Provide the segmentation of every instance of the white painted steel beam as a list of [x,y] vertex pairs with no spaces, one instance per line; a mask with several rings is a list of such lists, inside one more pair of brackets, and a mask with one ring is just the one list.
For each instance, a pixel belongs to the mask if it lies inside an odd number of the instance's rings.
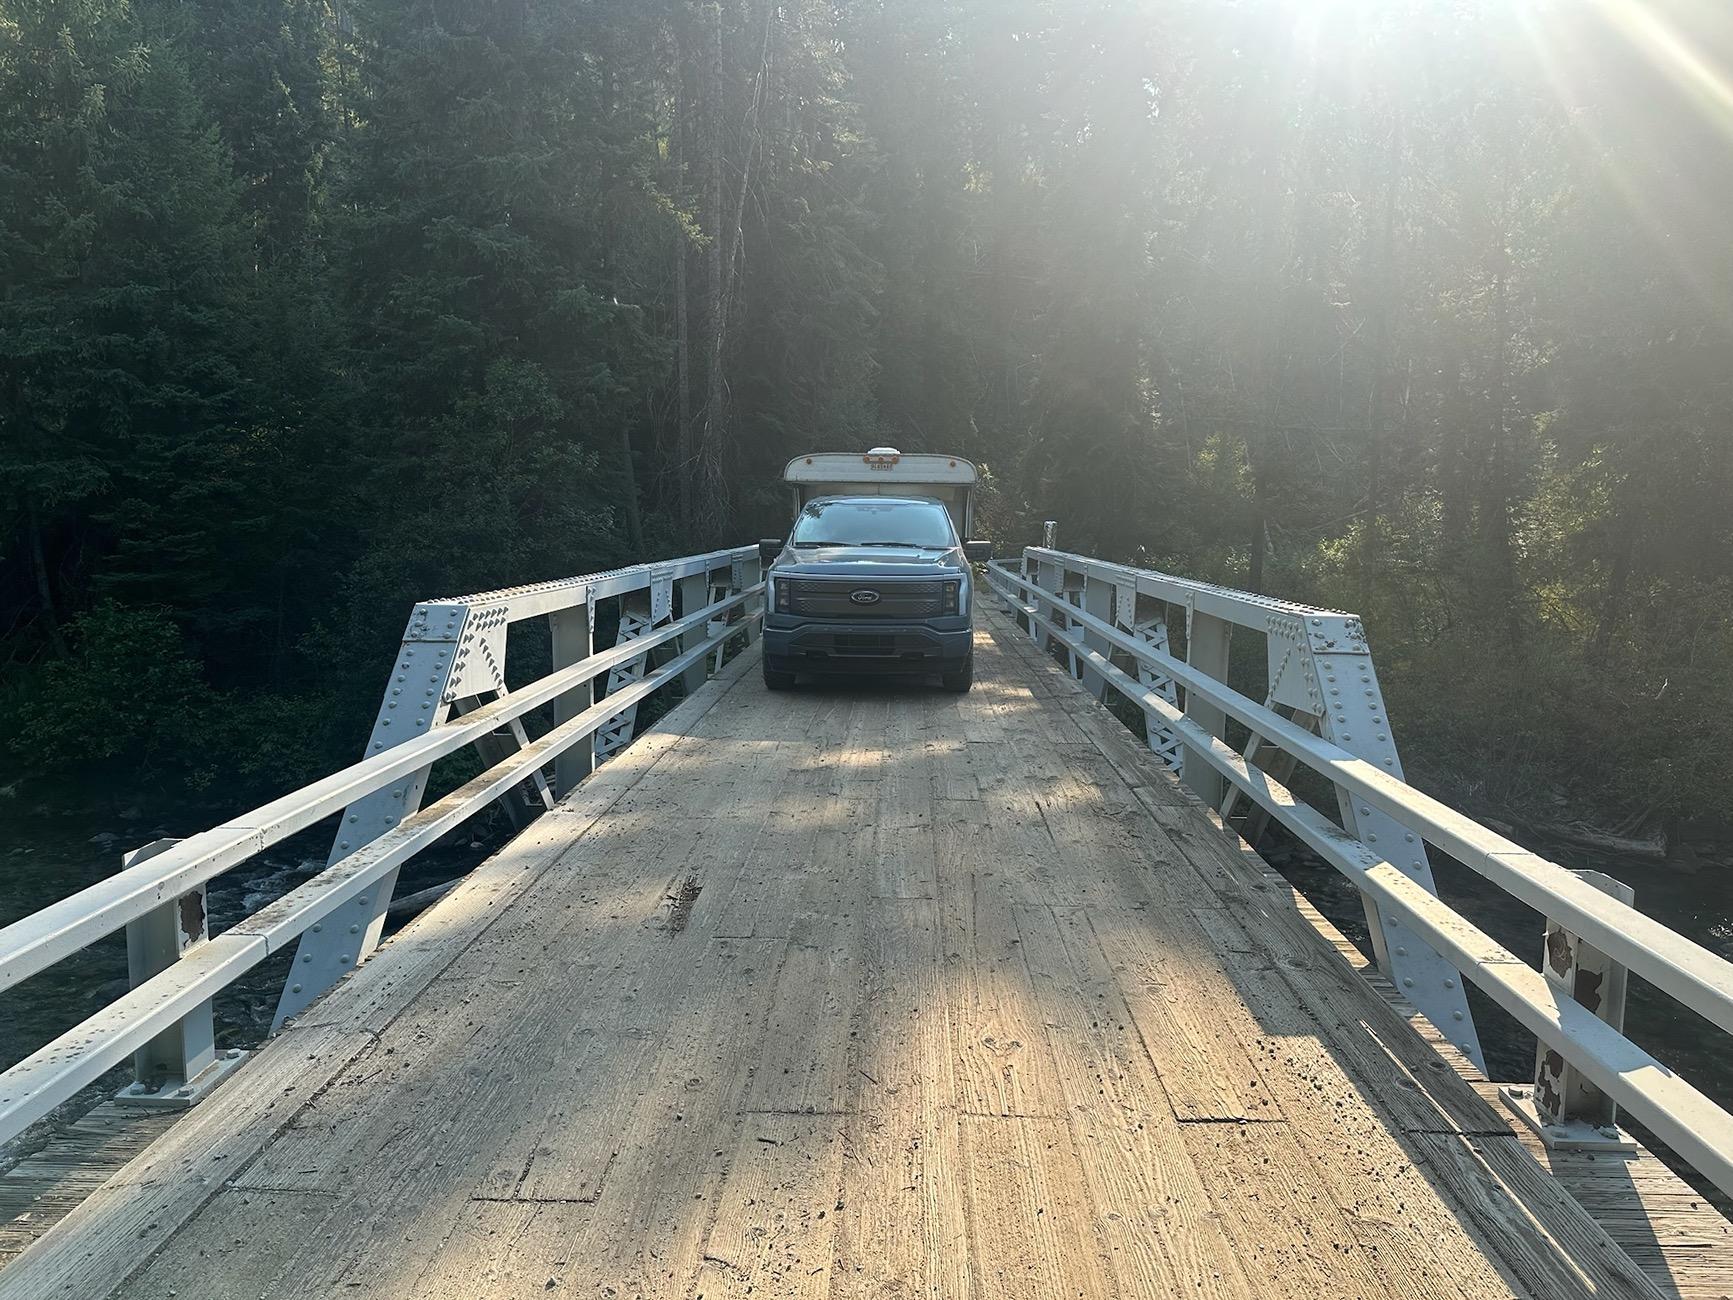
[[[1397,926],[1437,951],[1540,1039],[1568,1058],[1588,1078],[1647,1125],[1695,1169],[1726,1192],[1733,1194],[1733,1116],[1586,1008],[1552,988],[1538,971],[1473,925],[1378,852],[1332,822],[1148,688],[1079,642],[1079,652],[1128,699],[1163,716],[1193,750],[1356,883]],[[1049,631],[1064,640],[1056,622],[1038,614],[1034,616]]]
[[[318,925],[358,941],[379,883],[407,860],[570,747],[582,743],[622,707],[633,704],[702,661],[716,640],[737,634],[738,624],[688,648],[654,673],[621,690],[619,699],[604,699],[509,756],[507,760],[407,818],[385,834],[185,956],[0,1076],[0,1143],[7,1140],[183,1018],[250,969]],[[354,918],[341,915],[348,906],[356,908]]]
[[673,560],[652,562],[573,578],[442,599],[429,604],[456,604],[502,606],[510,623],[582,606],[591,601],[620,595],[649,587],[652,574],[676,578],[728,569],[746,557],[757,558],[756,546],[727,549]]
[[625,646],[603,651],[571,667],[553,673],[463,718],[376,754],[212,830],[194,835],[144,865],[109,877],[0,930],[0,989],[5,989],[229,869],[264,849],[377,791],[414,776],[438,758],[460,750],[481,735],[564,694],[624,660],[700,626],[716,614],[745,603],[762,590],[756,585]]
[[[1533,908],[1550,917],[1719,1027],[1733,1032],[1733,963],[1578,879],[1573,873],[1527,850],[1374,765],[1301,728],[1177,660],[1103,624],[1106,639],[1149,662],[1299,758],[1306,765],[1378,809],[1416,829],[1427,840]],[[1034,599],[1058,603],[1016,574],[995,564],[990,571],[997,581],[1009,581]],[[1050,620],[1042,619],[1043,627],[1057,635]],[[1064,612],[1076,620],[1077,612],[1067,607]]]

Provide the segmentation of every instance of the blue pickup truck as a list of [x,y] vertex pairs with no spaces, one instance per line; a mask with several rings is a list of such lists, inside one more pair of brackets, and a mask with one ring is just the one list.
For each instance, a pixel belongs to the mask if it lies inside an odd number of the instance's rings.
[[788,689],[801,674],[893,674],[937,676],[946,689],[965,693],[972,685],[973,562],[990,558],[990,543],[963,540],[971,521],[975,466],[951,456],[905,456],[891,448],[876,448],[864,456],[817,454],[792,461],[785,476],[795,489],[796,517],[788,536],[759,542],[768,584],[763,639],[763,675],[769,690]]

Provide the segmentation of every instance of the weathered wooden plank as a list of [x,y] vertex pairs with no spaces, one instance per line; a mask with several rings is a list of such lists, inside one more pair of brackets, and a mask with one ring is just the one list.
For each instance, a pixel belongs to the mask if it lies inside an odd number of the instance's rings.
[[1111,1253],[1095,1228],[1070,1130],[1061,1118],[965,1114],[961,1120],[970,1254],[974,1257],[977,1296],[1016,1296],[1034,1299],[1110,1297],[1116,1293],[1110,1272]]
[[1160,915],[1151,909],[1091,911],[1090,923],[1177,1118],[1185,1121],[1282,1119],[1283,1113],[1245,1042],[1257,1032],[1244,1004],[1186,913]]
[[723,1297],[774,1296],[796,1300],[828,1295],[836,1225],[848,1209],[842,1192],[843,1118],[836,1115],[800,1116],[764,1114],[753,1116],[743,1127],[704,1242],[696,1276],[679,1294],[718,1300]]
[[937,904],[929,899],[874,901],[869,911],[867,977],[851,1113],[845,1127],[844,1206],[835,1248],[832,1293],[838,1297],[930,1296],[940,1300],[964,1300],[971,1295],[971,1264],[959,1184],[962,1164],[948,1011],[951,999]]
[[1608,1218],[1601,1233],[1511,1136],[1483,1154],[1458,1135],[1494,1114],[1327,939],[1277,878],[1227,836],[1056,664],[982,630],[977,692],[961,698],[906,685],[856,690],[845,683],[769,696],[739,672],[680,737],[628,749],[263,1052],[228,1086],[2,1274],[0,1296],[194,1294],[588,1295],[1083,1296],[1435,1296],[1635,1294],[1632,1255],[1673,1271],[1681,1295],[1709,1294],[1721,1243],[1679,1190],[1649,1172],[1583,1164],[1584,1196]]
[[763,1041],[742,1106],[745,1111],[791,1114],[839,1114],[850,1106],[866,974],[863,961],[865,909],[859,906],[839,916],[804,916],[795,926],[776,980]]
[[1258,1294],[1238,1267],[1215,1210],[1180,1135],[1180,1127],[1149,1059],[1115,976],[1101,952],[1084,910],[1024,907],[1017,914],[1023,952],[1036,985],[1070,1125],[1099,1229],[1109,1253],[1111,1271],[1123,1294],[1143,1296],[1251,1297]]

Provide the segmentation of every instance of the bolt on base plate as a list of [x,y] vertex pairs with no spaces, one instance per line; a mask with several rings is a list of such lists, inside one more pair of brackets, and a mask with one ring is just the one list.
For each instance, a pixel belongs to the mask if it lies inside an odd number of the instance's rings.
[[1616,1125],[1596,1126],[1580,1120],[1568,1120],[1561,1123],[1550,1123],[1541,1116],[1535,1103],[1533,1086],[1525,1085],[1504,1085],[1498,1090],[1506,1106],[1529,1126],[1549,1149],[1610,1152],[1635,1152],[1641,1150],[1641,1144]]
[[247,1058],[249,1052],[231,1049],[218,1054],[215,1062],[190,1081],[170,1078],[154,1090],[142,1083],[134,1083],[119,1090],[113,1098],[117,1103],[160,1109],[188,1108],[201,1100]]

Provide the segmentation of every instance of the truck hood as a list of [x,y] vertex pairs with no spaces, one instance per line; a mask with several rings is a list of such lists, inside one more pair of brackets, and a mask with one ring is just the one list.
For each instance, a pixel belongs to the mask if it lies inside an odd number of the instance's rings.
[[963,572],[960,548],[915,548],[826,546],[796,549],[786,547],[772,567],[777,575],[853,578],[912,576],[920,572]]

